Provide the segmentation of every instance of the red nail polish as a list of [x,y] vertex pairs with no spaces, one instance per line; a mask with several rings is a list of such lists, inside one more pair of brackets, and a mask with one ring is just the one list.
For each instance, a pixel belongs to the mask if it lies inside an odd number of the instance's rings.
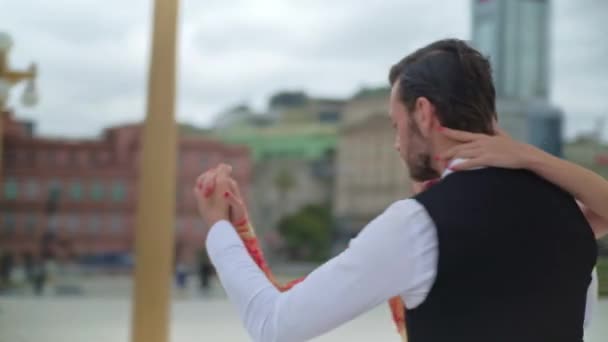
[[242,226],[246,225],[248,221],[246,217],[245,217],[240,220],[238,220],[235,224],[235,226],[239,227]]
[[229,192],[225,192],[224,195],[225,199],[226,198],[230,196]]
[[437,127],[437,131],[442,132],[444,128],[442,126],[438,126],[440,127]]
[[206,188],[204,192],[204,196],[206,197],[210,197],[213,192],[213,189],[209,188]]

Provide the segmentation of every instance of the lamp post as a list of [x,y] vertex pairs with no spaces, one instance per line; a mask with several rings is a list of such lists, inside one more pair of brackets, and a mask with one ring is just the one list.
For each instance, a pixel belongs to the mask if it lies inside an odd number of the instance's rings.
[[23,104],[27,106],[32,106],[36,104],[38,100],[35,83],[37,72],[35,64],[32,64],[27,71],[10,70],[8,63],[8,55],[13,43],[11,38],[7,33],[0,32],[0,184],[3,184],[2,180],[3,146],[3,136],[4,130],[3,126],[4,120],[4,113],[9,97],[11,88],[18,83],[22,81],[27,81],[25,92],[23,93],[22,100]]
[[143,131],[141,160],[138,187],[138,203],[135,236],[135,282],[131,338],[133,342],[167,342],[169,335],[169,312],[174,235],[173,237],[175,207],[176,127],[174,115],[175,97],[175,82],[178,0],[154,0],[154,10],[151,61],[149,70],[147,114]]

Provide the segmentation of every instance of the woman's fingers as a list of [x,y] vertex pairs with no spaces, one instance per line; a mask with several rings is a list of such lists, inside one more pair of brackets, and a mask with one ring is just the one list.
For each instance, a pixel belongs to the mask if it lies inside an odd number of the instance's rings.
[[469,142],[481,139],[487,137],[485,134],[474,133],[465,131],[455,130],[445,127],[441,127],[439,130],[443,135],[450,139],[462,142]]
[[456,171],[468,170],[474,168],[485,166],[485,163],[482,157],[477,157],[479,158],[475,158],[469,159],[456,165],[450,167],[451,170]]
[[212,195],[215,190],[217,176],[217,172],[215,171],[210,171],[209,175],[204,179],[203,184],[203,192],[204,196],[208,198]]
[[470,150],[479,148],[478,147],[478,145],[474,142],[470,142],[468,143],[461,144],[453,147],[444,152],[439,155],[439,159],[444,160],[450,160],[459,157],[463,157],[460,153],[465,150]]
[[218,176],[226,177],[230,177],[233,168],[229,165],[221,163],[215,167],[206,172],[204,177],[202,183],[203,192],[205,197],[209,197],[215,192]]
[[232,214],[233,214],[232,218],[233,224],[237,225],[242,225],[243,221],[247,221],[247,216],[245,210],[244,203],[231,192],[229,191],[224,194],[227,201],[232,209]]
[[506,131],[499,127],[498,126],[495,130],[498,136],[505,137],[511,138],[510,137],[510,136]]
[[468,159],[473,159],[481,157],[483,153],[481,149],[473,147],[471,148],[466,148],[459,150],[456,152],[451,160],[461,159],[470,160]]
[[238,185],[238,184],[235,180],[231,178],[230,181],[230,189],[233,194],[238,198],[242,198]]

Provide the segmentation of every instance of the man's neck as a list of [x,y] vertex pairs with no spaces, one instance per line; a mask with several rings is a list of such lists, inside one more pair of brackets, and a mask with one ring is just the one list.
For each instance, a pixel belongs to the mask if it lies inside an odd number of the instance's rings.
[[440,136],[434,143],[433,156],[433,164],[434,168],[441,177],[445,176],[446,171],[449,171],[448,167],[451,166],[451,160],[436,159],[443,153],[460,144],[459,143],[448,140]]

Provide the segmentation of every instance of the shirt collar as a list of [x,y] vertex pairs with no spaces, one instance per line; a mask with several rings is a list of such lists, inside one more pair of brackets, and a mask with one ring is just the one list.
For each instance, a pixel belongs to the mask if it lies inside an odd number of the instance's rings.
[[[441,176],[442,179],[451,174],[454,172],[451,168],[452,167],[462,163],[466,161],[468,159],[459,158],[455,158],[450,161],[447,166],[443,172]],[[485,167],[475,167],[477,168],[472,168],[472,170],[481,169]]]

